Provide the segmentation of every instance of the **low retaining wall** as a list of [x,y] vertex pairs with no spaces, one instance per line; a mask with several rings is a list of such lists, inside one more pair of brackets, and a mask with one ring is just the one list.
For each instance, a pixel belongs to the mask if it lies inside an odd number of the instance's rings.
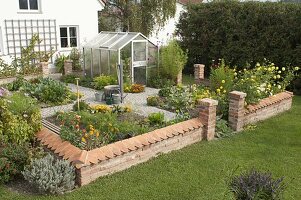
[[46,128],[44,128],[37,134],[37,138],[44,147],[59,157],[69,161],[76,169],[76,181],[79,186],[85,185],[95,180],[100,177],[117,172],[146,161],[156,156],[161,153],[167,153],[174,150],[180,149],[186,146],[205,139],[210,140],[214,138],[215,130],[217,101],[209,99],[204,99],[200,101],[200,116],[196,118],[179,123],[128,139],[104,146],[90,151],[82,150],[74,146],[69,142],[61,140],[60,136]]
[[229,109],[229,124],[232,129],[236,131],[241,131],[245,125],[251,124],[260,121],[264,120],[271,117],[288,110],[291,108],[292,104],[293,93],[286,91],[272,96],[261,100],[258,104],[254,105],[249,105],[245,108],[245,99],[247,95],[246,93],[236,91],[232,91],[229,96],[230,100]]
[[[2,85],[6,84],[11,83],[16,80],[16,77],[10,77],[8,78],[4,78],[0,79],[0,85]],[[54,74],[50,74],[46,76],[56,80],[59,80],[62,75],[58,73]],[[39,75],[30,75],[23,77],[27,80],[29,80],[37,78],[43,75],[41,74]]]

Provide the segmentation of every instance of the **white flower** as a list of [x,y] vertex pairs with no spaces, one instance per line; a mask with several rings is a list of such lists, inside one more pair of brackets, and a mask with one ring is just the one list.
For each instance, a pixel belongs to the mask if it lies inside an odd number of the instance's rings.
[[285,67],[282,67],[282,71],[285,71]]
[[281,89],[281,85],[278,85],[278,89]]
[[299,69],[299,67],[295,67],[295,70],[298,71]]

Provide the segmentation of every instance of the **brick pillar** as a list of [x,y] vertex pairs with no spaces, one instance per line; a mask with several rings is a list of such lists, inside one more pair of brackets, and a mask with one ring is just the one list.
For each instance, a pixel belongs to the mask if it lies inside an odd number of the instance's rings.
[[229,103],[229,124],[231,128],[235,131],[239,131],[243,130],[244,122],[245,103],[245,97],[248,95],[245,93],[237,91],[234,91],[229,93]]
[[218,102],[219,101],[208,98],[203,99],[199,100],[199,104],[200,112],[199,116],[204,126],[204,133],[203,137],[207,139],[209,141],[213,139],[214,139],[215,135],[216,119],[216,113]]
[[64,63],[64,73],[65,75],[72,74],[72,62],[74,61],[70,60],[66,60]]
[[203,79],[204,81],[205,76],[204,75],[205,65],[201,64],[195,64],[194,67],[194,75],[195,81],[198,85]]
[[176,79],[176,83],[177,85],[182,84],[182,69],[178,74]]
[[48,76],[49,74],[48,62],[40,62],[40,67],[42,68],[42,72],[43,76]]

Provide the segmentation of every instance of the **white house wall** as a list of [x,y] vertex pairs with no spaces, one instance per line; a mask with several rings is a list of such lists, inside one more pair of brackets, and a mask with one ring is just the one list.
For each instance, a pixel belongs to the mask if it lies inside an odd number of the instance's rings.
[[155,32],[151,35],[150,40],[154,43],[160,45],[160,46],[165,45],[172,39],[173,39],[175,30],[176,30],[176,25],[179,21],[180,16],[182,12],[186,11],[186,7],[183,5],[179,3],[177,3],[176,8],[176,13],[174,18],[169,19],[165,26],[158,31],[153,31]]
[[95,36],[98,32],[98,11],[103,9],[103,5],[100,4],[98,0],[39,0],[40,6],[40,12],[25,12],[19,10],[19,0],[0,0],[0,26],[2,30],[2,38],[4,50],[4,55],[8,54],[7,53],[7,46],[5,32],[5,25],[4,20],[21,20],[52,19],[56,20],[57,40],[58,46],[58,50],[69,50],[67,49],[60,49],[60,40],[59,27],[66,25],[79,26],[78,32],[79,42],[78,40],[80,46]]

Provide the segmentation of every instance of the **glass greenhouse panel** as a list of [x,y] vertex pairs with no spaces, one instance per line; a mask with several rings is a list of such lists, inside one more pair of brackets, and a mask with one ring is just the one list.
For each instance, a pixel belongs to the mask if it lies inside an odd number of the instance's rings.
[[146,66],[143,66],[139,67],[135,67],[134,70],[134,82],[138,84],[146,85],[147,81]]
[[85,49],[84,52],[84,71],[86,75],[90,76],[92,75],[91,72],[91,49]]

